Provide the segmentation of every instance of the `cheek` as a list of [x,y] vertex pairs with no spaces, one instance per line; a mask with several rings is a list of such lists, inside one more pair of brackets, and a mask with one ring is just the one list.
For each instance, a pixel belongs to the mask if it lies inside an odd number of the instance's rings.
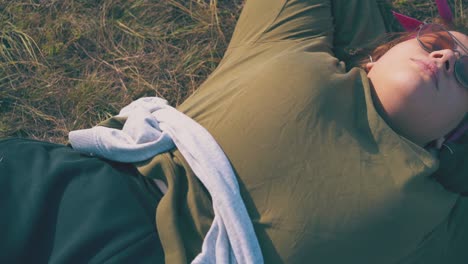
[[440,116],[440,122],[445,125],[446,131],[447,133],[456,127],[463,119],[466,114],[467,108],[467,97],[461,94],[457,98],[455,92],[450,98],[438,107],[438,113]]
[[448,92],[450,96],[447,101],[449,101],[447,103],[448,107],[455,108],[456,108],[458,112],[462,112],[464,113],[468,112],[468,89],[461,87],[457,84],[451,86],[454,88],[447,91]]
[[376,62],[375,67],[379,75],[386,79],[389,83],[396,85],[397,84],[403,86],[413,86],[417,85],[420,81],[420,76],[414,67],[410,63],[410,58],[403,58],[397,54],[391,53],[387,53]]
[[433,96],[434,88],[419,76],[412,71],[412,69],[401,67],[394,68],[390,67],[383,67],[382,70],[386,72],[385,78],[382,81],[384,84],[387,91],[397,95],[403,100],[406,98],[411,99],[409,98],[418,97],[418,101],[425,104],[430,102]]
[[398,68],[393,70],[391,74],[389,74],[388,80],[389,84],[392,84],[393,88],[400,90],[404,93],[411,94],[415,93],[419,87],[423,86],[426,82],[416,74],[409,69],[402,68]]
[[468,88],[462,88],[462,95],[460,97],[462,101],[461,104],[462,104],[462,108],[465,114],[468,113]]

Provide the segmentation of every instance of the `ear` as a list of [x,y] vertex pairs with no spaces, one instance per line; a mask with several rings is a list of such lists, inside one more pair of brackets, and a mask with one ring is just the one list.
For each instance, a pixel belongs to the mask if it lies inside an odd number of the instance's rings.
[[367,72],[369,72],[373,67],[375,63],[376,62],[370,62],[365,65],[366,71]]

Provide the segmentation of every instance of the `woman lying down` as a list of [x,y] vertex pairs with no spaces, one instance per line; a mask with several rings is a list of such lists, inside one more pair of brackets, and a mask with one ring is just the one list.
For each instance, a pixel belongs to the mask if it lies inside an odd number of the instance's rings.
[[226,53],[219,66],[196,92],[175,110],[159,98],[143,98],[122,109],[120,114],[91,129],[75,131],[70,134],[70,146],[17,138],[0,140],[0,249],[0,263],[381,263],[468,263],[468,200],[464,195],[468,191],[467,142],[463,120],[468,109],[468,36],[454,26],[447,3],[437,0],[442,19],[440,23],[425,23],[396,14],[406,31],[374,45],[375,41],[399,26],[382,0],[247,0]]

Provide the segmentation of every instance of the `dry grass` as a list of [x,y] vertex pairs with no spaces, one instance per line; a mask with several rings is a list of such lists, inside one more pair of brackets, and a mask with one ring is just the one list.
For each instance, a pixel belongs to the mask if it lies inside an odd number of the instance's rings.
[[[216,67],[226,48],[244,0],[14,0],[0,0],[0,137],[13,136],[26,137],[64,143],[69,131],[92,126],[104,119],[116,114],[121,107],[142,96],[161,96],[169,100],[172,105],[177,105],[184,101]],[[437,12],[432,1],[392,0],[394,7],[401,12],[418,17],[434,16]],[[456,7],[456,17],[461,18],[466,12],[467,0],[452,0],[451,4]]]

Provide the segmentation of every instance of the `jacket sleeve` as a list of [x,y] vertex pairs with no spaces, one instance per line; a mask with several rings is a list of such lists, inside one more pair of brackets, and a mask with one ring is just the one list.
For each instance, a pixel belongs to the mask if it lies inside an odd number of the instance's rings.
[[318,38],[323,38],[322,45],[329,47],[330,52],[334,46],[340,56],[344,48],[351,47],[357,47],[387,32],[395,29],[396,25],[390,13],[389,6],[385,0],[247,0],[239,19],[228,49],[232,49],[240,46],[285,41],[306,41]]

